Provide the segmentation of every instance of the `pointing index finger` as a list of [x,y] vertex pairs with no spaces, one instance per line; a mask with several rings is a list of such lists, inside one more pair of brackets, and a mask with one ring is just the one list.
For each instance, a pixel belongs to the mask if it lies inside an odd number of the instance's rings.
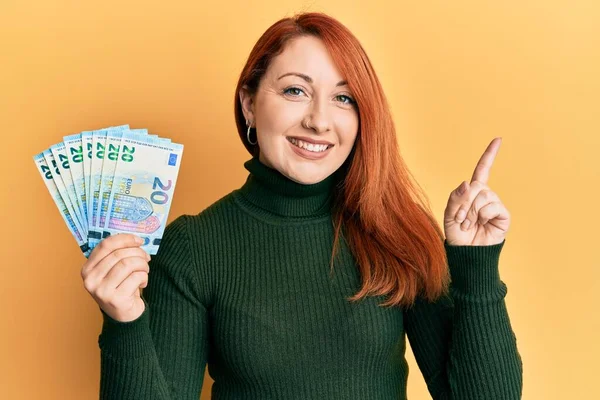
[[488,180],[491,167],[498,152],[502,139],[499,137],[492,140],[479,160],[472,176],[471,183],[477,181],[486,184]]

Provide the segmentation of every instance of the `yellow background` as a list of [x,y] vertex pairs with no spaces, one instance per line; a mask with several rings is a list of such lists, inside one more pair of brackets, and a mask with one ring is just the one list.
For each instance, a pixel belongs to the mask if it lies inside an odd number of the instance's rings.
[[[0,397],[4,399],[95,399],[99,388],[99,350],[96,344],[102,321],[96,305],[84,288],[79,273],[84,261],[34,166],[32,156],[72,133],[127,123],[186,145],[170,220],[183,213],[194,214],[243,183],[247,174],[242,164],[249,156],[237,137],[233,117],[233,93],[239,73],[255,41],[275,20],[301,10],[328,12],[348,26],[364,45],[382,82],[392,108],[402,153],[427,193],[440,223],[449,192],[470,176],[479,157],[496,135],[504,139],[488,183],[510,210],[513,220],[501,258],[501,276],[509,288],[506,300],[524,364],[524,399],[600,399],[598,383],[600,263],[598,259],[600,107],[600,3],[594,0],[532,1],[396,1],[382,2],[316,1],[106,1],[98,2],[55,0],[31,1],[3,0],[0,4],[1,237],[0,306]],[[409,399],[429,399],[423,379],[410,352]],[[207,374],[203,398],[209,398],[211,381]]]

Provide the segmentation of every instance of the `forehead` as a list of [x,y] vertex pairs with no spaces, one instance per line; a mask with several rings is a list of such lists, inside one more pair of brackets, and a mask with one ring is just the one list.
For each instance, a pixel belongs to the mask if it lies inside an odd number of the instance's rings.
[[315,83],[333,81],[337,82],[343,79],[329,52],[322,41],[318,38],[313,36],[303,36],[289,41],[286,45],[282,53],[275,57],[269,66],[267,74],[270,75],[271,79],[276,80],[282,75],[289,72],[296,72],[305,74],[313,78]]

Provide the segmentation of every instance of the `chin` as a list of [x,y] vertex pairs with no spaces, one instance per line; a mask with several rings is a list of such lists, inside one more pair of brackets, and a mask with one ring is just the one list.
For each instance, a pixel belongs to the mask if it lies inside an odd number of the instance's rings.
[[[307,185],[314,184],[320,182],[330,175],[327,173],[323,173],[323,169],[319,169],[319,171],[303,172],[299,171],[295,174],[293,178],[289,178],[299,183]],[[313,165],[312,165],[310,169],[319,168],[323,168]]]

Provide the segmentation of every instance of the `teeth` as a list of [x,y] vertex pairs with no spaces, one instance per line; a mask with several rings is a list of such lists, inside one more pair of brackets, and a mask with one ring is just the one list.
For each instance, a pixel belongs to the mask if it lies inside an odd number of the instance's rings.
[[309,143],[303,142],[302,140],[298,140],[294,138],[289,138],[289,141],[293,143],[295,145],[309,151],[314,152],[322,152],[328,149],[328,145],[317,145]]

